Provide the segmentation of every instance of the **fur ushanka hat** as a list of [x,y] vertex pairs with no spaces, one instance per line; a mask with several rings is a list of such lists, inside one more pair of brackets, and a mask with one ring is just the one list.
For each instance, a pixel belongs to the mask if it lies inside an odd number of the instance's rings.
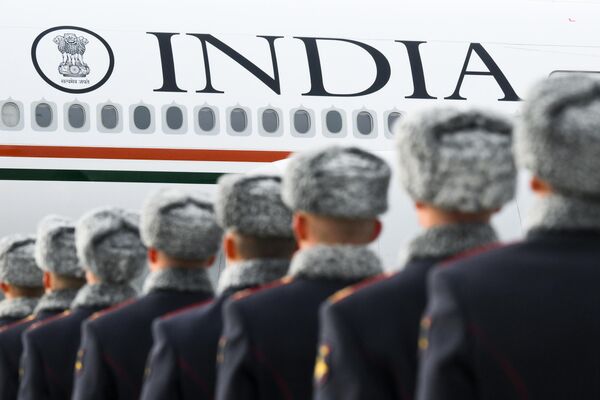
[[15,234],[4,237],[0,240],[0,281],[14,286],[37,288],[43,286],[43,272],[38,266],[35,260],[35,237]]
[[35,258],[38,265],[42,270],[55,273],[61,276],[80,278],[84,277],[84,271],[79,262],[75,244],[75,227],[74,222],[64,217],[54,215],[50,215],[43,218],[38,225],[35,253]]

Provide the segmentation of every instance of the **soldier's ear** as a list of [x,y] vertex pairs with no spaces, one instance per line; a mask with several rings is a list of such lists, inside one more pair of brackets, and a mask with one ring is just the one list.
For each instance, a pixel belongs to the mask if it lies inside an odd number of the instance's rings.
[[292,223],[293,232],[297,242],[298,246],[301,247],[303,243],[309,239],[309,232],[307,216],[304,213],[298,212],[294,213]]
[[151,263],[156,263],[158,260],[158,256],[159,258],[158,252],[155,248],[151,247],[149,247],[147,253],[148,259],[150,262]]
[[530,183],[530,187],[533,192],[537,194],[542,196],[551,194],[553,191],[552,187],[549,184],[538,177],[534,175],[531,179]]
[[226,232],[223,238],[223,250],[225,254],[226,259],[230,261],[237,261],[239,257],[238,250],[237,252],[237,247],[234,235],[230,232]]
[[378,219],[376,220],[375,221],[373,231],[370,240],[371,242],[376,240],[380,235],[382,231],[382,222]]
[[0,282],[0,289],[5,295],[9,293],[10,291],[10,286],[4,282]]

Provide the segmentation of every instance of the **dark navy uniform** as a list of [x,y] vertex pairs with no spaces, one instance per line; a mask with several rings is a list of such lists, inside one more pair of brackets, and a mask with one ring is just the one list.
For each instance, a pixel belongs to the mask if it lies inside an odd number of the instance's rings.
[[471,399],[502,400],[521,399],[600,399],[600,292],[597,287],[600,280],[600,231],[579,231],[541,230],[529,234],[524,242],[499,249],[461,261],[435,271],[431,279],[428,315],[424,320],[424,328],[429,328],[420,340],[422,347],[427,348],[421,361],[418,394],[418,400]]
[[321,334],[318,359],[315,368],[315,399],[412,399],[416,379],[417,357],[417,345],[419,325],[426,302],[426,275],[441,258],[424,258],[410,261],[401,272],[382,276],[339,292],[321,308]]
[[157,320],[153,325],[154,346],[149,361],[147,374],[141,399],[145,400],[158,399],[168,400],[183,399],[214,399],[216,372],[216,359],[218,344],[222,329],[222,320],[221,313],[224,302],[234,291],[228,290],[213,301],[208,301]]
[[82,322],[103,307],[96,307],[82,306],[32,325],[23,335],[23,354],[21,364],[21,380],[18,399],[23,400],[69,399],[71,397],[74,368],[76,361]]
[[23,350],[22,339],[22,335],[31,325],[62,313],[65,309],[53,309],[49,310],[42,310],[36,314],[14,323],[5,326],[0,329],[0,398],[8,400],[11,399],[16,399],[18,391],[20,358]]
[[222,342],[222,362],[218,371],[217,400],[268,399],[310,399],[312,395],[312,375],[318,340],[318,310],[321,303],[334,293],[347,286],[356,283],[356,280],[284,278],[278,285],[249,294],[236,295],[225,305],[224,314],[225,325]]
[[212,298],[212,293],[195,291],[155,290],[143,297],[114,311],[103,314],[86,322],[83,326],[80,356],[81,367],[76,372],[73,399],[138,399],[141,392],[145,366],[148,354],[152,346],[152,322],[157,318],[171,311]]

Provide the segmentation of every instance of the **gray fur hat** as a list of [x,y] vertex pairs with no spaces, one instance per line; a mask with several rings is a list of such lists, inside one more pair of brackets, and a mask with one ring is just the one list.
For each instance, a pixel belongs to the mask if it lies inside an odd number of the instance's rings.
[[76,225],[76,247],[79,258],[84,268],[88,269],[106,283],[127,283],[140,275],[146,267],[146,249],[140,238],[139,231],[139,215],[119,208],[108,207],[92,210],[81,217]]
[[217,200],[215,204],[215,210],[219,224],[225,229],[234,229],[240,233],[262,237],[293,237],[292,228],[292,212],[283,202],[281,198],[281,178],[276,176],[258,175],[254,176],[234,175],[227,175],[219,178],[218,185]]
[[43,218],[38,225],[35,252],[35,259],[38,265],[42,270],[55,273],[62,276],[80,278],[84,277],[84,272],[78,260],[75,242],[75,227],[72,221],[64,217],[54,215],[50,215]]
[[284,202],[294,211],[299,210],[327,216],[353,219],[358,218],[373,218],[385,212],[388,206],[387,199],[391,170],[385,161],[371,153],[354,147],[332,146],[321,150],[298,153],[291,158],[284,173],[282,195]]
[[15,234],[16,235],[10,235],[0,239],[0,282],[23,287],[43,287],[43,272],[39,268],[36,263],[34,255],[35,249],[35,237]]
[[496,209],[513,199],[515,194],[517,173],[512,153],[512,122],[505,117],[482,110],[471,110],[465,111],[449,108],[433,108],[410,116],[397,126],[397,145],[399,161],[399,174],[402,185],[414,201],[424,202],[445,210],[472,213]]
[[155,248],[173,257],[186,260],[206,260],[212,256],[218,251],[223,232],[217,223],[212,203],[206,197],[199,193],[190,193],[175,189],[162,189],[148,197],[142,209],[141,224],[141,235],[146,246]]
[[574,75],[547,79],[541,82],[533,88],[523,108],[522,120],[518,126],[515,137],[515,146],[517,161],[520,166],[526,168],[548,183],[558,192],[565,194],[598,199],[600,195],[600,124],[600,80],[581,75]]

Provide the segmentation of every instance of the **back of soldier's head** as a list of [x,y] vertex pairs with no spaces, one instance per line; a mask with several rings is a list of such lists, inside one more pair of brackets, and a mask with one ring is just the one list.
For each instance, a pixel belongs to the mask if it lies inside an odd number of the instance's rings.
[[156,249],[171,258],[174,263],[181,262],[202,262],[208,260],[215,255],[219,248],[222,235],[222,230],[216,221],[212,202],[205,196],[200,193],[187,192],[177,189],[168,188],[159,190],[148,197],[143,206],[140,225],[142,239],[147,247]]
[[581,75],[574,75],[547,79],[534,87],[524,105],[521,121],[516,132],[516,153],[518,164],[551,186],[552,190],[564,196],[595,201],[600,201],[600,131],[600,80]]
[[463,111],[451,108],[433,108],[411,115],[398,125],[396,130],[400,181],[404,188],[414,201],[426,204],[449,213],[484,215],[488,212],[498,209],[511,200],[515,196],[517,172],[512,154],[512,122],[500,115],[486,111],[478,110]]
[[113,284],[126,284],[138,277],[146,269],[146,249],[141,240],[139,232],[139,218],[138,214],[118,208],[107,207],[93,210],[87,213],[78,220],[75,233],[77,254],[84,268],[104,283]]
[[281,178],[275,176],[261,175],[252,176],[236,175],[228,175],[219,179],[216,206],[216,212],[219,224],[229,234],[233,234],[237,252],[240,258],[247,260],[254,259],[285,259],[291,257],[296,247],[291,226],[292,214],[281,198]]
[[387,210],[387,196],[391,171],[386,162],[373,154],[354,147],[348,148],[333,146],[321,150],[298,153],[291,158],[283,177],[283,201],[298,215],[303,215],[308,221],[309,229],[315,241],[330,244],[340,243],[359,244],[373,240],[373,222]]
[[43,274],[36,263],[34,254],[36,239],[32,236],[14,234],[0,238],[0,282],[6,285],[10,285],[16,292],[18,297],[38,296],[42,294],[41,291],[43,284],[42,278]]
[[37,237],[35,251],[35,258],[38,265],[43,271],[53,274],[56,279],[61,280],[66,283],[80,284],[85,274],[77,256],[77,252],[75,242],[75,223],[65,217],[53,215],[48,215],[39,222],[37,230]]

